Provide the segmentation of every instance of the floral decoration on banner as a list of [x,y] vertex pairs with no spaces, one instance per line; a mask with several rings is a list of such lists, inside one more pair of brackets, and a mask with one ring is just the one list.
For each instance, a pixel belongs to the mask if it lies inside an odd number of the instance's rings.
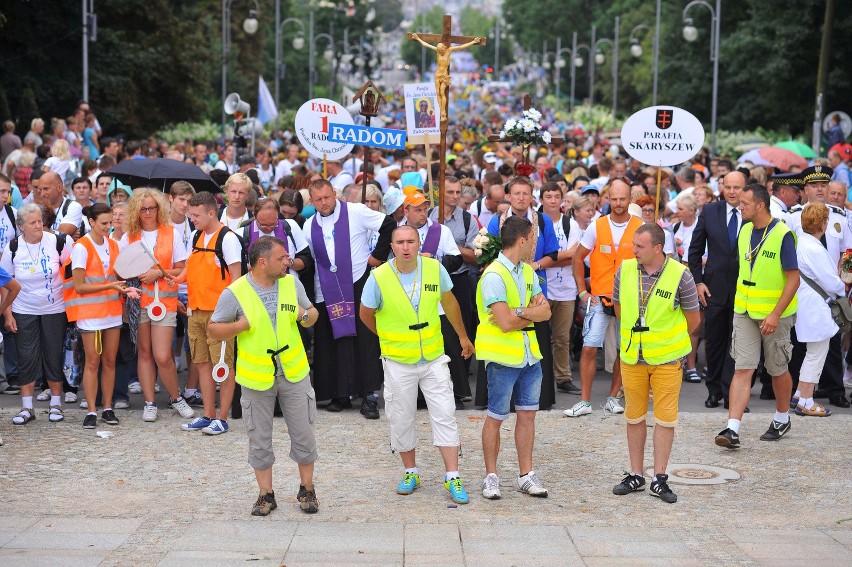
[[485,265],[494,261],[502,250],[502,243],[500,237],[489,234],[486,228],[482,228],[477,236],[473,239],[474,253],[478,264]]
[[531,164],[518,162],[515,168],[517,174],[521,176],[529,177],[535,170],[535,166]]
[[852,249],[847,249],[841,259],[840,264],[840,276],[843,281],[848,284],[852,284]]
[[543,115],[533,107],[523,111],[523,117],[519,119],[511,118],[507,120],[499,134],[501,139],[512,138],[516,144],[522,144],[526,145],[535,144],[549,144],[551,141],[551,134],[542,128],[539,122]]

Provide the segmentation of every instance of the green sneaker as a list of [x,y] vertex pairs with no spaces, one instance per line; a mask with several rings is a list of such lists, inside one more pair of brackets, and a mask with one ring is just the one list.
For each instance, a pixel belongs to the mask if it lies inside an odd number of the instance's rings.
[[444,482],[445,488],[449,491],[452,501],[457,504],[465,504],[469,503],[469,497],[464,487],[462,479],[457,478]]
[[405,495],[411,494],[420,484],[420,478],[418,474],[414,473],[405,473],[403,478],[397,487],[396,491],[398,494]]

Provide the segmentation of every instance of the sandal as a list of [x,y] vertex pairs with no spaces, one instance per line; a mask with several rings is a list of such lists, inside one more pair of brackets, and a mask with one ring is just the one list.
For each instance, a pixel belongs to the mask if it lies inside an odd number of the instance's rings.
[[33,408],[22,408],[18,414],[12,418],[12,423],[15,425],[24,425],[30,421],[35,420],[35,413]]
[[49,421],[53,423],[59,422],[64,420],[64,413],[61,406],[55,405],[50,406],[49,415]]
[[816,403],[809,409],[804,407],[800,402],[795,409],[795,413],[800,416],[828,417],[828,416],[832,415],[830,410],[820,404]]

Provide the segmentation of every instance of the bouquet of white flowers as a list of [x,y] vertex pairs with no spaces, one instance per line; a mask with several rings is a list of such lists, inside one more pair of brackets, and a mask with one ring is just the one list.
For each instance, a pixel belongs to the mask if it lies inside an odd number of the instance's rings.
[[486,228],[482,228],[477,236],[473,239],[474,250],[474,254],[479,264],[483,265],[491,263],[495,260],[502,249],[501,237],[489,234]]
[[539,123],[542,117],[541,113],[534,108],[523,111],[523,117],[519,119],[510,118],[505,124],[499,134],[501,139],[512,138],[517,144],[549,144],[551,141],[551,134],[547,131],[542,129]]

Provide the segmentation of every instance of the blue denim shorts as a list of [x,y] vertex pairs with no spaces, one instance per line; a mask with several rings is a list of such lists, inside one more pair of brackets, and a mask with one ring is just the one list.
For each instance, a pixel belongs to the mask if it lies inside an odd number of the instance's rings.
[[542,375],[540,362],[520,368],[509,367],[493,362],[489,362],[486,367],[488,390],[488,406],[487,415],[498,420],[504,420],[510,415],[510,401],[514,393],[516,410],[527,410],[534,411],[539,409]]
[[[589,308],[585,313],[583,325],[583,347],[590,347],[603,348],[605,342],[606,332],[612,317],[604,312],[604,306],[600,301],[598,304]],[[620,347],[620,334],[616,328],[616,347]]]

